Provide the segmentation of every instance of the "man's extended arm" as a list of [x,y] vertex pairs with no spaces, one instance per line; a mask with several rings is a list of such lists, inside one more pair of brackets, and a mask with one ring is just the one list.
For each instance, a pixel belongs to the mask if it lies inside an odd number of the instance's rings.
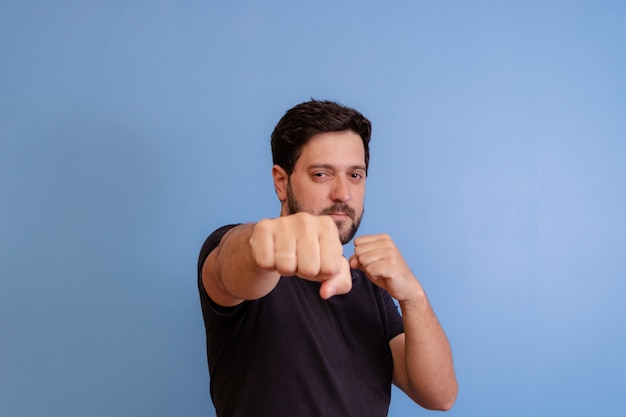
[[258,299],[269,293],[276,286],[281,275],[286,276],[296,275],[301,278],[321,282],[320,297],[327,298],[350,291],[352,284],[348,262],[343,256],[341,244],[339,240],[337,227],[329,216],[315,216],[305,213],[298,214],[263,220],[255,224],[246,224],[238,226],[227,232],[216,249],[210,253],[203,267],[202,278],[205,289],[213,301],[222,306],[234,306],[245,300]]
[[350,262],[351,266],[362,269],[370,280],[382,288],[386,289],[399,302],[402,313],[405,332],[391,340],[390,345],[394,362],[393,379],[395,384],[420,405],[429,409],[447,410],[451,408],[456,399],[458,389],[454,369],[450,345],[432,309],[422,286],[414,276],[390,237],[386,235],[361,236],[355,240],[355,252]]

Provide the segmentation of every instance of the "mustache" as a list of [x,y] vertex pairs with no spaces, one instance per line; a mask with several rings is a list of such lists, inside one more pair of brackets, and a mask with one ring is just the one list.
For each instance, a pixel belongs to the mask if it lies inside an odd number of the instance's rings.
[[334,204],[334,205],[323,210],[320,214],[324,215],[328,215],[336,213],[343,213],[347,214],[350,218],[354,220],[356,213],[354,209],[344,204]]

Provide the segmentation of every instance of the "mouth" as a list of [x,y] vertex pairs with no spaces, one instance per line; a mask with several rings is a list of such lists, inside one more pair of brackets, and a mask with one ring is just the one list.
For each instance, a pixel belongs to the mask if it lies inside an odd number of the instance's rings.
[[349,219],[353,219],[353,213],[346,211],[328,211],[324,213],[322,213],[328,215],[335,220],[339,220],[343,221]]
[[346,205],[335,205],[328,208],[320,214],[328,215],[332,218],[337,221],[344,221],[348,219],[354,220],[355,213],[353,209]]

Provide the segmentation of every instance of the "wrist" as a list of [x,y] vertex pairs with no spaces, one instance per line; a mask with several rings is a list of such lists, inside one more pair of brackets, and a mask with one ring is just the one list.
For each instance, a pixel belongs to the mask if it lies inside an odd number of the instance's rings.
[[401,299],[397,299],[400,307],[404,313],[405,310],[412,309],[422,307],[428,304],[428,299],[426,294],[421,285],[416,281],[415,288],[405,297]]

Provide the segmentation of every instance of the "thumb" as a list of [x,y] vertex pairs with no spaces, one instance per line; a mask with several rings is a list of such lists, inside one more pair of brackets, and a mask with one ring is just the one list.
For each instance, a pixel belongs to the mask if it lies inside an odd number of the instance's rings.
[[322,282],[320,289],[320,295],[322,299],[327,299],[335,295],[340,295],[348,293],[352,288],[352,278],[350,270],[350,266],[348,260],[343,257],[343,264],[340,272],[333,276]]

